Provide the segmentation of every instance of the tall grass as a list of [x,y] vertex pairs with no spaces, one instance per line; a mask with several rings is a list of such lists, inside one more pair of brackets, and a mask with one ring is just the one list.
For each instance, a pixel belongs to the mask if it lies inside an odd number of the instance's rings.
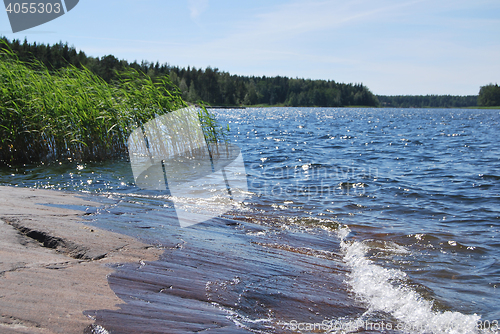
[[198,110],[198,114],[204,135],[207,143],[227,142],[227,136],[230,130],[228,123],[224,129],[223,125],[222,127],[214,115],[208,111],[204,102],[199,100],[197,103],[200,107]]
[[[95,161],[104,160],[127,154],[126,141],[131,132],[156,116],[186,106],[178,90],[166,77],[153,81],[146,75],[131,69],[120,75],[120,81],[115,84],[109,84],[85,68],[69,67],[56,72],[51,72],[41,63],[25,63],[20,61],[12,51],[3,49],[0,54],[0,164],[10,164],[64,160]],[[199,115],[208,138],[216,142],[223,133],[212,115],[203,108]]]

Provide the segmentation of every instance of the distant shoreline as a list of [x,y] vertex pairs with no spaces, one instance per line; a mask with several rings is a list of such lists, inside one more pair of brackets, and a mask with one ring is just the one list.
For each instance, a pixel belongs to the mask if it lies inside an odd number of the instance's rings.
[[207,109],[237,109],[260,108],[342,108],[346,109],[353,108],[362,108],[385,109],[383,108],[392,109],[500,109],[500,106],[493,106],[489,107],[479,106],[457,107],[401,107],[381,106],[377,107],[371,106],[349,106],[331,107],[309,106],[300,106],[294,107],[282,105],[248,105],[243,106],[206,106]]

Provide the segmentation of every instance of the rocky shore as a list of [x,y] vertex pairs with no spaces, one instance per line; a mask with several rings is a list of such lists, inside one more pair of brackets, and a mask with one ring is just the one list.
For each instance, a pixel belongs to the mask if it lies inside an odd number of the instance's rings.
[[152,261],[157,259],[163,250],[142,243],[130,237],[84,225],[82,216],[86,207],[96,207],[101,204],[88,201],[68,192],[10,187],[0,187],[0,333],[40,333],[44,334],[61,333],[65,334],[91,332],[89,328],[95,321],[82,313],[87,310],[106,309],[113,310],[122,302],[109,287],[107,277],[113,270],[109,264],[131,262]]

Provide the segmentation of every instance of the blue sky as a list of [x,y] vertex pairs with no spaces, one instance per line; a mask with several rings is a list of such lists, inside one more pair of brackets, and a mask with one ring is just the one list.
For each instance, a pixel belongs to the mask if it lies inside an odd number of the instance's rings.
[[477,94],[480,86],[490,83],[500,83],[500,0],[339,0],[321,1],[307,0],[231,0],[81,0],[75,8],[60,18],[29,30],[13,34],[5,12],[0,15],[0,33],[11,39],[16,38],[32,42],[55,43],[63,41],[93,56],[114,55],[120,59],[159,62],[183,67],[192,66],[204,68],[208,66],[237,75],[280,76],[332,80],[349,83],[362,83],[376,94],[387,95],[410,94],[439,94],[468,95]]

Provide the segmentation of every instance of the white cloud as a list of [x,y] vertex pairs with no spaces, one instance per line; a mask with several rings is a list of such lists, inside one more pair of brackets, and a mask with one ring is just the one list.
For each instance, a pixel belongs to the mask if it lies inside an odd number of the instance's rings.
[[[101,54],[115,53],[120,58],[168,61],[172,65],[201,67],[212,66],[233,74],[300,77],[316,79],[329,79],[341,82],[362,82],[374,92],[380,94],[476,94],[479,86],[499,80],[500,66],[496,60],[500,55],[500,43],[496,37],[500,31],[500,21],[495,13],[500,7],[491,0],[479,0],[473,3],[466,0],[377,0],[296,0],[275,2],[268,5],[247,5],[243,11],[240,3],[232,5],[213,2],[209,5],[208,0],[190,0],[180,5],[179,12],[184,9],[185,16],[179,17],[171,25],[179,29],[165,29],[163,25],[157,27],[158,34],[128,35],[134,41],[122,46],[119,40],[92,46],[102,48]],[[204,13],[203,26],[199,23]],[[190,11],[185,11],[188,3]]]
[[[212,35],[217,37],[209,38],[202,44],[181,51],[188,60],[195,54],[200,54],[195,50],[202,50],[205,63],[228,71],[227,65],[241,66],[249,68],[252,66],[260,68],[252,74],[259,75],[264,74],[268,75],[266,67],[272,63],[287,64],[291,72],[297,69],[297,63],[324,63],[330,66],[351,64],[356,61],[350,54],[345,54],[344,50],[339,50],[335,53],[327,51],[333,48],[329,45],[334,42],[332,35],[342,34],[341,29],[355,21],[382,20],[382,14],[390,15],[391,11],[406,5],[415,3],[415,1],[394,5],[392,1],[384,0],[385,6],[381,7],[374,6],[372,1],[364,0],[336,1],[296,2],[265,8],[269,11],[248,17],[227,29]],[[328,34],[327,38],[321,42],[318,34]],[[314,44],[314,48],[303,46],[304,42]],[[280,74],[277,66],[274,74]],[[325,52],[317,51],[324,46]]]
[[259,37],[266,36],[269,38],[282,38],[293,39],[298,34],[305,34],[320,31],[337,29],[348,24],[354,24],[357,22],[383,22],[383,20],[395,15],[399,15],[401,10],[422,2],[426,2],[430,0],[414,0],[401,3],[388,0],[375,2],[370,0],[355,0],[345,1],[332,0],[328,1],[321,1],[309,2],[299,1],[278,7],[275,11],[262,14],[257,17],[258,21],[251,28],[251,33]]
[[[475,94],[483,72],[484,54],[498,54],[498,48],[489,43],[483,47],[478,47],[478,40],[474,34],[498,29],[498,20],[489,20],[475,25],[476,31],[471,29],[477,18],[453,14],[457,9],[451,1],[445,0],[437,4],[430,0],[415,0],[402,2],[391,0],[372,1],[368,0],[332,0],[308,2],[300,1],[272,7],[272,9],[249,18],[233,27],[230,32],[199,45],[206,63],[234,73],[253,75],[280,75],[327,79],[345,82],[364,82],[377,93],[384,94],[400,93],[409,94]],[[462,11],[473,5],[462,1],[460,6]],[[498,67],[489,62],[492,71],[498,73]]]
[[197,20],[203,12],[207,10],[209,6],[209,1],[207,0],[188,0],[188,3],[190,12],[190,16],[193,20]]

